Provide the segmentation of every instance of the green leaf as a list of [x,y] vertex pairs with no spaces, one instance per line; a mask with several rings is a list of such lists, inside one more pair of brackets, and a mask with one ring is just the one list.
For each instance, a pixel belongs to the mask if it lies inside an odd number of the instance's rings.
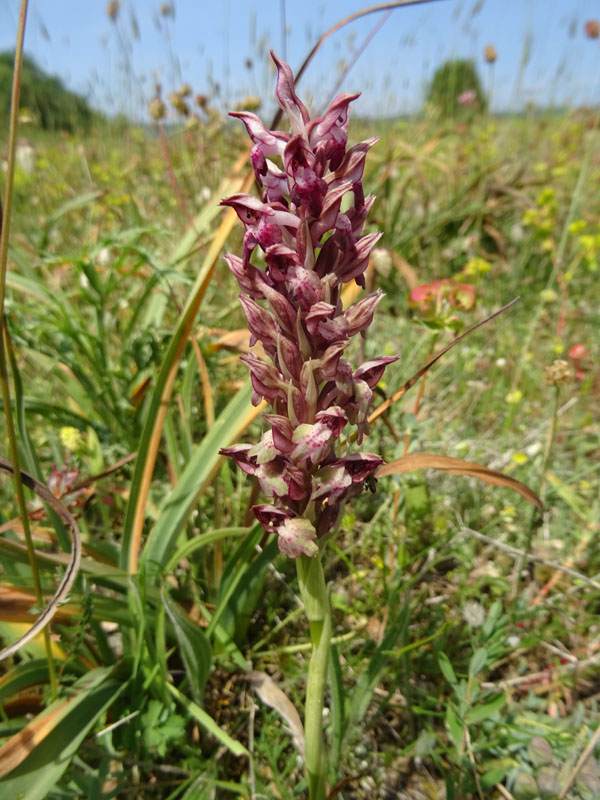
[[510,768],[510,764],[497,762],[488,767],[485,763],[481,766],[484,772],[481,778],[481,784],[483,788],[491,788],[495,786],[504,779]]
[[187,676],[190,682],[192,693],[197,702],[201,704],[205,685],[210,669],[212,658],[212,651],[208,639],[200,627],[191,620],[180,607],[169,595],[164,589],[161,595],[164,606],[172,625],[179,645]]
[[171,712],[158,700],[151,700],[146,711],[142,717],[144,742],[150,748],[155,748],[160,757],[165,757],[168,746],[174,740],[181,739],[185,732],[185,719],[179,715]]
[[438,655],[438,663],[444,677],[452,686],[456,686],[458,682],[456,675],[452,666],[446,654],[441,651]]
[[468,724],[477,723],[492,716],[497,712],[503,708],[506,703],[506,695],[503,693],[494,696],[484,703],[468,710],[467,717]]
[[44,659],[37,659],[27,662],[21,663],[14,667],[0,678],[0,701],[23,689],[31,686],[48,682],[48,662]]
[[345,731],[345,706],[343,678],[338,646],[332,642],[330,650],[329,680],[331,695],[331,725],[332,733],[331,764],[337,775],[341,753],[341,749]]
[[491,606],[486,618],[482,627],[482,634],[485,639],[489,638],[492,634],[497,623],[502,613],[503,607],[502,601],[496,600]]
[[64,215],[69,213],[93,202],[102,195],[102,191],[98,190],[94,190],[76,196],[68,200],[49,216],[45,226],[47,230]]
[[571,486],[560,480],[557,476],[550,472],[546,472],[546,477],[558,495],[562,499],[568,504],[571,509],[581,519],[586,521],[589,517],[589,511],[581,500]]
[[469,676],[476,676],[485,666],[487,662],[487,650],[482,647],[476,650],[470,660],[469,665]]
[[210,733],[219,741],[232,753],[236,756],[245,756],[250,759],[251,756],[247,749],[239,742],[232,738],[216,724],[210,715],[180,692],[171,684],[167,684],[167,688],[179,703],[184,706],[191,715]]
[[222,458],[219,454],[219,450],[234,441],[245,425],[252,392],[249,380],[236,394],[217,419],[196,450],[192,458],[186,466],[178,482],[163,505],[160,516],[151,532],[144,550],[143,559],[148,565],[163,567],[176,544],[177,539],[200,493],[208,484],[215,473]]
[[[253,559],[255,552],[255,548],[264,534],[262,527],[258,521],[250,530],[248,536],[244,538],[226,564],[220,581],[215,608],[206,634],[211,635],[218,623],[233,636],[236,627],[235,620],[227,620],[227,611],[230,617],[234,616],[236,612],[234,597],[242,593],[246,582],[246,578],[251,568],[254,575],[254,566],[257,559]],[[269,554],[265,561],[265,548],[259,557],[260,561],[259,568],[267,566],[275,554],[272,547],[269,547]],[[248,575],[251,581],[252,575]]]
[[228,607],[234,618],[234,639],[241,647],[246,640],[246,637],[251,620],[260,604],[264,602],[264,588],[267,569],[279,552],[277,537],[272,537],[259,555],[252,558],[248,566],[244,570],[242,577],[236,590],[228,601]]
[[463,726],[452,704],[448,703],[446,711],[445,720],[446,729],[456,749],[459,751],[462,746],[463,738]]
[[86,736],[104,712],[117,698],[127,686],[127,681],[122,680],[113,668],[99,668],[91,671],[73,685],[74,696],[67,701],[58,699],[26,726],[40,730],[46,720],[50,720],[42,739],[34,748],[0,783],[0,796],[5,800],[44,800],[68,766]]
[[229,537],[245,537],[250,534],[251,528],[240,527],[232,528],[219,529],[197,536],[187,541],[177,550],[166,564],[164,568],[165,574],[170,574],[180,561],[185,558],[189,558],[196,551],[216,542]]
[[47,304],[53,304],[53,299],[51,294],[42,283],[40,283],[33,279],[24,276],[12,270],[10,270],[7,276],[7,286],[24,293],[30,295],[42,303]]

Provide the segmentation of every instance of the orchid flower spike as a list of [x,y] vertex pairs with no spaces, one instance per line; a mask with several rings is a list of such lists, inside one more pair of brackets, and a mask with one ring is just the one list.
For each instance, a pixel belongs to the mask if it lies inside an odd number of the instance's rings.
[[[243,122],[252,141],[251,161],[263,198],[238,194],[220,202],[234,209],[245,228],[242,258],[231,253],[225,257],[241,288],[240,298],[251,334],[251,344],[261,343],[269,362],[251,354],[242,358],[250,370],[255,405],[265,398],[274,412],[264,417],[270,427],[257,445],[239,444],[220,451],[234,458],[242,470],[257,477],[263,494],[272,503],[255,506],[254,513],[266,531],[277,533],[280,551],[292,558],[318,555],[320,539],[333,530],[346,500],[359,493],[383,460],[370,453],[340,453],[340,438],[349,425],[358,428],[358,445],[369,431],[368,416],[373,389],[394,357],[380,357],[353,367],[344,357],[351,338],[371,326],[375,310],[382,297],[380,289],[343,310],[340,294],[344,284],[353,281],[365,287],[364,273],[380,233],[361,234],[374,197],[364,197],[362,181],[366,155],[378,139],[372,138],[347,150],[349,106],[359,96],[346,94],[335,98],[322,116],[313,118],[296,94],[291,68],[271,53],[278,70],[276,97],[289,122],[289,131],[269,131],[255,114],[243,111],[230,114]],[[262,252],[262,266],[251,263],[255,252]]]

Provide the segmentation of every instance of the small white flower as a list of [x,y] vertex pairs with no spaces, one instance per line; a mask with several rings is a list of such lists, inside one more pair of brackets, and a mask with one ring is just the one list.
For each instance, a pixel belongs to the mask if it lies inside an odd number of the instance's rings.
[[504,368],[506,365],[506,359],[503,357],[499,357],[495,362],[496,367],[500,368]]
[[512,635],[507,638],[507,643],[512,649],[516,649],[519,646],[520,642],[520,637],[516,635]]
[[375,248],[372,252],[372,257],[373,265],[377,273],[387,278],[390,274],[392,269],[392,261],[390,253],[386,248]]
[[35,150],[29,142],[21,142],[17,143],[15,156],[17,165],[28,175],[32,175],[35,169]]
[[111,251],[109,247],[103,247],[98,253],[96,259],[97,266],[101,268],[106,268],[110,266],[113,260]]
[[535,442],[525,448],[525,452],[527,456],[531,458],[538,454],[542,449],[542,442]]
[[463,617],[469,626],[476,628],[482,626],[485,619],[485,611],[482,605],[475,601],[468,601],[463,608]]
[[198,199],[201,203],[206,202],[210,199],[212,194],[210,189],[206,186],[199,191],[198,195]]
[[509,232],[509,236],[514,243],[518,243],[524,240],[525,235],[525,231],[522,225],[516,222],[511,228]]

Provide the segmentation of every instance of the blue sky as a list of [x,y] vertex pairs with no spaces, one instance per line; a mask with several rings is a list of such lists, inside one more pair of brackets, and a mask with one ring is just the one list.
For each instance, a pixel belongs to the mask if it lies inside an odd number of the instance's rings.
[[[61,77],[67,86],[87,96],[95,106],[111,112],[122,111],[143,119],[146,99],[152,96],[157,75],[166,95],[186,80],[196,92],[212,94],[219,83],[218,107],[226,109],[249,94],[271,97],[274,81],[265,56],[271,46],[296,69],[318,36],[341,18],[370,4],[364,0],[254,0],[171,0],[175,10],[173,18],[160,15],[161,0],[123,0],[115,27],[106,14],[106,0],[30,0],[25,49],[44,69]],[[393,11],[350,71],[339,91],[363,91],[354,113],[387,116],[419,109],[424,89],[436,68],[448,57],[475,59],[485,87],[491,91],[493,109],[518,108],[530,100],[541,106],[550,103],[573,105],[600,103],[600,40],[586,40],[582,28],[587,19],[600,19],[600,0],[438,0]],[[298,93],[318,110],[334,91],[341,61],[349,61],[381,17],[381,13],[364,18],[334,34],[320,50],[303,79]],[[19,0],[0,0],[0,50],[14,47]],[[485,44],[494,44],[499,57],[492,70],[482,59]],[[245,59],[252,59],[252,68],[246,68]]]

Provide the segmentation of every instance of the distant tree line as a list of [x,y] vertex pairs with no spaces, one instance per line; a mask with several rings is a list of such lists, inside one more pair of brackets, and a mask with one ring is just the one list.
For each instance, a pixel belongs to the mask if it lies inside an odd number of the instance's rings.
[[[59,78],[48,75],[36,65],[35,61],[27,56],[23,57],[20,99],[20,108],[28,110],[34,118],[35,123],[45,130],[87,131],[93,123],[101,118],[100,114],[92,109],[84,98],[66,89]],[[10,109],[14,60],[14,52],[0,53],[0,116],[8,117]]]

